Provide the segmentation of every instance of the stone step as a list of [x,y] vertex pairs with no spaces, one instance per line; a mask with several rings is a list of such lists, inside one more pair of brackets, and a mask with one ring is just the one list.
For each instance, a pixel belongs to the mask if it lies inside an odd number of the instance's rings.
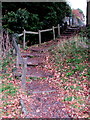
[[78,28],[69,28],[67,30],[75,31],[80,29]]
[[33,47],[29,50],[36,52],[44,52],[48,51],[48,47],[43,47],[45,46],[41,47]]
[[57,90],[46,90],[44,91],[29,91],[28,94],[31,94],[42,93],[42,94],[54,92]]
[[33,80],[32,78],[32,82],[28,82],[26,83],[26,87],[28,94],[42,93],[48,93],[57,91],[54,87],[48,86],[50,85],[46,82],[45,81],[45,80],[40,81],[42,80]]
[[62,38],[60,39],[68,39],[72,36],[74,35],[67,35],[69,36],[63,35],[59,36]]
[[[43,64],[45,61],[46,60],[42,57],[35,57],[33,58],[27,57],[27,65],[30,66],[35,66]],[[19,61],[19,64],[22,64],[22,61]]]
[[26,109],[28,113],[29,114],[25,117],[28,118],[70,118],[66,110],[65,109],[65,104],[64,104],[60,101],[60,97],[61,97],[65,96],[53,86],[52,86],[47,82],[49,81],[41,80],[43,81],[39,80],[35,80],[37,81],[27,82],[26,85],[26,91],[29,96],[30,93],[30,97],[26,103],[24,99],[23,101],[25,110]]
[[63,32],[63,34],[68,35],[75,33],[73,32],[72,32],[67,31]]
[[[68,113],[68,112],[65,107],[66,107],[65,104],[64,104],[60,101],[60,97],[62,96],[61,94],[55,91],[47,93],[39,93],[31,94],[30,97],[27,102],[24,100],[23,100],[25,104],[25,108],[26,108],[28,112],[28,116],[27,114],[26,118],[70,118],[69,114]],[[44,86],[43,84],[42,88]]]
[[43,57],[47,55],[45,53],[41,53],[33,52],[31,53],[21,53],[21,56],[24,57],[32,57],[30,58],[35,57]]
[[73,34],[63,34],[60,36],[71,36]]
[[[48,77],[53,77],[53,74],[52,74],[47,71],[47,72],[41,69],[36,69],[36,67],[29,67],[27,70],[26,76],[29,77],[35,77],[39,78]],[[14,71],[14,76],[18,76],[18,77],[22,76],[22,70],[18,69],[19,70]]]

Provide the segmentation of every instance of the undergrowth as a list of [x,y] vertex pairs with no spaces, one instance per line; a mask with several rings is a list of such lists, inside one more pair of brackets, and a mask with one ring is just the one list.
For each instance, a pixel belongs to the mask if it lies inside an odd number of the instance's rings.
[[18,101],[19,95],[18,97],[19,91],[18,92],[19,88],[19,81],[14,78],[12,72],[12,70],[15,65],[15,57],[10,54],[9,54],[5,57],[7,58],[3,58],[1,64],[1,69],[0,78],[2,83],[1,86],[0,90],[1,100],[2,101],[0,105],[1,106],[0,108],[1,114],[0,119],[1,117],[4,118],[10,118],[14,117],[13,118],[17,115],[18,116],[20,116],[21,109],[19,103],[19,99]]
[[[90,51],[89,46],[90,44],[88,39],[87,38],[83,38],[79,36],[76,36],[69,39],[61,41],[57,46],[58,47],[54,47],[52,51],[51,49],[51,54],[52,56],[51,61],[54,65],[54,67],[56,70],[59,76],[59,78],[58,78],[60,82],[57,82],[58,85],[61,89],[62,87],[65,92],[66,90],[67,95],[68,96],[64,97],[62,101],[66,103],[66,104],[70,106],[70,108],[74,109],[76,111],[77,116],[80,115],[83,119],[83,117],[86,118],[88,117],[89,119],[89,109],[88,111],[89,106],[88,105],[89,103],[87,102],[89,98],[89,90],[90,84],[89,80],[90,74],[90,63],[88,57],[89,59],[89,53]],[[77,113],[77,111],[78,111],[80,112]]]

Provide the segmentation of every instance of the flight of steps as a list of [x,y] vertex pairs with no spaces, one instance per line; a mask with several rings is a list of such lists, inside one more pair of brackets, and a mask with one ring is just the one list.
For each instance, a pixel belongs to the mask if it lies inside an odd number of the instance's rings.
[[80,28],[79,27],[75,27],[74,26],[70,27],[66,27],[68,28],[61,34],[61,38],[66,38],[64,39],[69,38],[73,36],[79,32]]

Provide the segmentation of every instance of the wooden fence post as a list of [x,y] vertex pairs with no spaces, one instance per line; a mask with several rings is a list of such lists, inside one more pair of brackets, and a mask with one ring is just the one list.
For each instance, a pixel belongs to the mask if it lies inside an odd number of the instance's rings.
[[69,18],[69,26],[71,26],[70,17]]
[[19,68],[19,54],[17,52],[16,61],[16,67]]
[[18,44],[19,52],[18,50],[17,55],[16,60],[17,58],[16,63],[17,68],[19,68],[19,64],[21,60],[20,55],[20,51],[19,53],[20,49],[20,44]]
[[14,48],[13,50],[13,54],[14,56],[16,52]]
[[20,44],[18,44],[19,49],[20,51]]
[[21,76],[22,84],[22,88],[25,89],[26,87],[26,79],[27,67],[27,58],[23,58],[23,62],[22,71],[22,78]]
[[54,26],[52,27],[53,31],[53,40],[55,40],[55,33]]
[[24,35],[23,42],[23,48],[25,48],[25,30],[24,28],[23,35]]
[[39,44],[41,44],[41,32],[42,31],[38,30],[39,38]]
[[60,25],[58,23],[58,37],[60,37]]

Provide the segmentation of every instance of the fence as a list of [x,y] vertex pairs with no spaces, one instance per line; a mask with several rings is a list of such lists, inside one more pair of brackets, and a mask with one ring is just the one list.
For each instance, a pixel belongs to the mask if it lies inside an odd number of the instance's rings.
[[17,42],[17,37],[13,35],[12,37],[12,41],[15,51],[17,55],[16,61],[16,65],[17,69],[19,68],[19,64],[23,65],[22,66],[22,71],[21,82],[22,80],[21,85],[24,90],[25,89],[26,83],[26,79],[27,65],[27,58],[23,58],[22,59],[20,50],[20,46],[21,45],[17,44],[16,40]]
[[39,36],[39,43],[40,45],[42,41],[41,40],[41,33],[44,32],[53,31],[53,40],[55,40],[55,30],[57,27],[58,31],[58,36],[60,36],[60,27],[61,27],[58,23],[58,26],[54,27],[53,25],[51,29],[39,30],[38,31],[38,32],[27,31],[24,29],[23,33],[19,34],[18,37],[23,36],[23,48],[25,48],[25,43],[26,45],[25,40],[26,42],[25,38],[26,40],[26,34],[38,34]]
[[[22,66],[22,74],[21,78],[22,84],[21,82],[22,88],[24,88],[25,90],[26,84],[26,79],[27,65],[27,58],[23,58],[22,59],[20,50],[20,46],[21,45],[17,44],[16,40],[17,42],[17,36],[16,35],[12,35],[12,43],[15,50],[17,56],[16,59],[16,64],[17,70],[19,68],[19,64],[23,65]],[[53,40],[55,40],[55,29],[58,28],[58,36],[60,36],[60,28],[59,23],[57,27],[54,27],[54,26],[50,29],[42,30],[38,30],[38,32],[27,31],[25,30],[22,32],[24,33],[18,34],[18,37],[23,36],[24,40],[23,38],[23,48],[25,48],[25,42],[26,34],[38,34],[39,36],[39,44],[41,44],[41,34],[42,32],[53,31]]]

